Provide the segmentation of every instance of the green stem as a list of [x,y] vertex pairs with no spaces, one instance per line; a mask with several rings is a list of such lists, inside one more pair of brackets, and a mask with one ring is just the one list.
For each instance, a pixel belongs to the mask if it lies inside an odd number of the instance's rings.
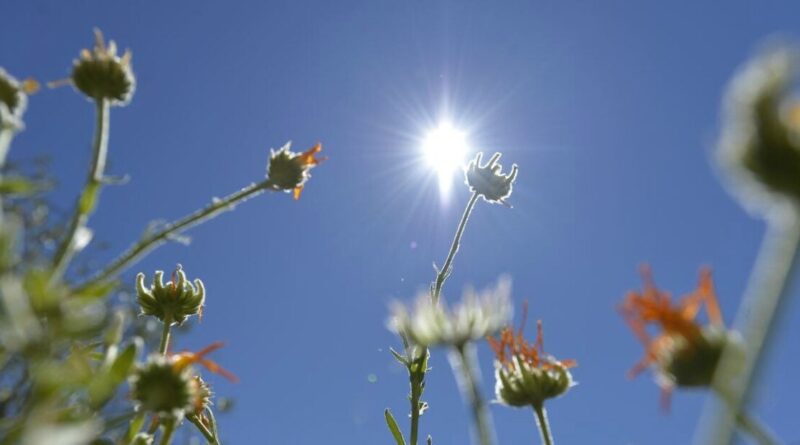
[[[0,126],[0,170],[2,170],[5,166],[7,155],[10,149],[10,145],[12,141],[16,131],[14,128],[6,126]],[[3,207],[2,196],[0,196],[0,226],[3,222]],[[0,181],[2,178],[2,174],[0,171]]]
[[86,183],[76,204],[65,236],[55,253],[53,261],[53,280],[59,279],[64,273],[71,259],[76,252],[76,236],[85,228],[89,218],[96,207],[103,181],[108,149],[109,123],[109,102],[105,99],[97,99],[96,104],[96,122],[93,146],[93,156]]
[[201,433],[205,438],[209,444],[214,445],[218,445],[219,442],[217,440],[214,436],[212,432],[201,423],[198,417],[194,415],[187,416],[187,418],[190,422],[196,426],[196,427]]
[[169,418],[164,421],[164,430],[161,438],[160,445],[168,445],[171,443],[173,435],[175,431],[176,422],[174,418]]
[[138,412],[134,418],[130,422],[128,430],[125,436],[125,444],[130,444],[138,433],[143,425],[145,421],[146,415],[143,409],[142,411]]
[[536,419],[537,425],[539,429],[543,445],[553,445],[554,443],[550,429],[549,423],[546,410],[542,404],[534,404],[532,406],[534,411],[536,415]]
[[724,351],[712,386],[716,388],[729,387],[728,393],[720,403],[709,402],[699,425],[711,425],[706,431],[700,431],[696,438],[696,443],[726,445],[732,442],[737,419],[749,397],[762,360],[762,356],[774,329],[774,318],[778,314],[789,287],[792,271],[800,253],[800,222],[795,208],[787,220],[768,219],[767,232],[754,268],[735,324],[741,332],[745,345],[745,359],[729,347]]
[[184,231],[209,219],[223,212],[231,210],[238,203],[260,194],[268,190],[274,191],[278,190],[268,179],[259,183],[252,184],[221,199],[215,199],[209,205],[167,225],[159,230],[146,235],[103,269],[87,281],[75,287],[77,292],[108,281],[135,263],[152,250]]
[[459,348],[454,348],[454,350],[450,355],[450,359],[451,365],[459,383],[459,387],[465,400],[469,402],[480,445],[490,445],[494,443],[494,430],[491,415],[479,387],[479,379],[474,346],[469,343]]
[[[416,369],[409,368],[411,392],[409,399],[410,401],[410,440],[409,445],[417,445],[418,438],[420,411],[420,402],[423,390],[425,376],[427,365],[427,358],[423,358],[416,362]],[[428,352],[425,348],[423,357],[427,357]]]
[[746,413],[740,412],[736,417],[736,422],[740,429],[746,432],[760,445],[776,445],[781,442],[775,437],[773,432],[755,418],[748,415]]
[[163,321],[163,326],[161,338],[159,348],[159,353],[162,355],[166,355],[168,349],[170,337],[170,333],[172,321],[171,315],[167,314]]
[[448,254],[442,268],[438,271],[436,279],[432,287],[431,298],[434,303],[438,302],[441,294],[441,290],[444,283],[450,274],[453,260],[460,246],[460,241],[470,215],[479,197],[478,193],[474,191],[465,209],[460,221],[453,241]]

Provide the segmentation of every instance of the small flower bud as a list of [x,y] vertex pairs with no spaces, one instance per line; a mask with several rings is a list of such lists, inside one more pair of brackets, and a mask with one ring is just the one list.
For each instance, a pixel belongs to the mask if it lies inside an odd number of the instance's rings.
[[107,100],[112,105],[124,106],[131,100],[135,87],[135,79],[131,65],[131,53],[128,49],[120,58],[116,53],[117,49],[115,42],[111,41],[106,45],[101,32],[95,28],[95,47],[91,50],[83,49],[80,54],[80,58],[74,61],[73,70],[70,78],[74,87],[93,100]]
[[27,95],[32,93],[38,90],[38,84],[35,80],[29,79],[20,82],[8,73],[2,68],[0,68],[0,128],[8,128],[19,130],[23,128],[22,116],[27,106]]
[[212,405],[212,401],[211,401],[213,394],[208,384],[199,376],[195,376],[194,378],[196,382],[197,390],[193,404],[194,409],[193,413],[197,415],[202,415],[203,412]]
[[201,315],[205,297],[205,290],[202,281],[198,279],[194,279],[194,285],[187,279],[185,274],[179,265],[171,281],[164,285],[163,280],[163,271],[155,271],[153,283],[149,288],[144,285],[144,273],[139,273],[136,278],[137,300],[142,310],[142,315],[151,315],[166,323],[175,322],[179,324],[183,323],[188,316],[195,315]]
[[267,170],[267,177],[274,187],[281,190],[287,191],[293,191],[294,199],[299,199],[301,193],[305,183],[310,177],[309,170],[325,160],[326,158],[317,158],[315,155],[321,151],[322,147],[320,143],[315,144],[312,148],[302,153],[295,153],[290,150],[291,142],[287,142],[283,147],[276,151],[272,149],[270,159]]
[[729,345],[734,346],[728,351],[735,351],[737,358],[733,363],[741,363],[744,356],[744,346],[740,335],[735,331],[726,330],[716,326],[707,326],[702,328],[699,336],[691,341],[681,336],[674,336],[669,346],[660,352],[655,370],[661,386],[673,386],[690,388],[695,387],[710,387],[719,361],[725,349]]
[[778,48],[760,55],[746,65],[731,83],[726,96],[721,140],[719,144],[718,155],[720,162],[730,174],[734,188],[742,197],[746,205],[758,207],[777,198],[788,199],[796,204],[800,201],[800,126],[798,122],[798,103],[789,99],[790,87],[796,80],[796,54],[785,48]]
[[199,396],[199,385],[192,372],[192,367],[177,367],[171,358],[159,355],[153,355],[131,376],[130,383],[133,400],[144,410],[153,413],[174,416],[178,418],[182,417],[184,413],[193,411]]
[[517,176],[518,168],[516,164],[512,165],[511,171],[507,176],[501,173],[501,165],[497,163],[502,154],[496,152],[484,166],[480,165],[482,160],[482,153],[478,153],[474,159],[469,163],[465,171],[466,182],[469,186],[471,191],[480,195],[488,202],[493,203],[505,203],[505,199],[511,195],[512,191],[512,186]]
[[495,389],[497,400],[509,406],[519,407],[540,406],[547,400],[564,394],[574,383],[568,368],[552,358],[540,365],[534,365],[520,355],[514,356],[510,365],[506,365],[496,362],[496,384]]

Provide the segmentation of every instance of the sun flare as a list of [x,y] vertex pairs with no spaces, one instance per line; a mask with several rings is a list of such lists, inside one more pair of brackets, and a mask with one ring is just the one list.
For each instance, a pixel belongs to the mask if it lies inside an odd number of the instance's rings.
[[443,122],[427,134],[422,145],[422,150],[427,164],[434,170],[437,175],[440,189],[443,194],[448,194],[451,186],[453,177],[463,166],[469,149],[466,132],[454,127],[450,122]]

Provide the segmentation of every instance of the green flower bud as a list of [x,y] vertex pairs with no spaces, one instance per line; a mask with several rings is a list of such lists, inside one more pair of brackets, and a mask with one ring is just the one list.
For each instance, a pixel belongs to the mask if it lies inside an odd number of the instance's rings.
[[27,95],[32,93],[38,90],[38,83],[32,79],[28,79],[20,82],[8,73],[2,68],[0,68],[0,128],[8,128],[19,130],[23,128],[22,116],[27,106]]
[[483,197],[484,200],[491,203],[505,203],[505,199],[511,195],[512,191],[512,186],[517,176],[518,168],[516,164],[512,165],[511,172],[507,175],[501,174],[501,166],[497,162],[501,155],[500,153],[495,153],[485,165],[480,165],[482,160],[482,153],[478,153],[476,156],[468,165],[465,172],[466,182],[469,186],[471,191]]
[[267,178],[276,189],[287,191],[293,191],[294,199],[299,199],[301,193],[305,183],[310,177],[309,170],[327,158],[318,158],[314,156],[321,151],[322,147],[320,143],[315,144],[312,148],[302,153],[295,153],[290,150],[291,142],[287,142],[283,147],[276,151],[272,149],[270,159],[267,170]]
[[144,285],[144,273],[139,273],[136,278],[137,300],[142,310],[142,315],[151,315],[166,323],[175,322],[179,324],[183,323],[188,316],[195,315],[201,315],[205,297],[205,290],[202,281],[198,279],[194,279],[194,285],[187,279],[185,274],[179,265],[169,283],[163,284],[163,271],[155,271],[153,282],[149,288]]
[[759,206],[777,199],[788,199],[796,204],[800,201],[800,122],[797,102],[789,103],[790,86],[795,82],[796,61],[794,53],[784,47],[761,54],[753,59],[733,80],[726,95],[725,110],[718,152],[720,162],[730,174],[734,188],[739,192],[746,205]]
[[144,364],[133,373],[130,380],[132,398],[139,407],[146,411],[180,418],[187,412],[193,412],[199,393],[199,385],[193,374],[192,368],[188,366],[175,366],[174,360],[160,355],[151,355]]
[[101,32],[95,28],[95,46],[93,50],[83,49],[80,54],[80,58],[74,61],[73,70],[71,76],[71,81],[75,88],[93,100],[107,100],[112,105],[123,106],[130,102],[135,88],[135,78],[131,66],[131,53],[128,49],[120,58],[116,53],[117,49],[115,42],[111,41],[106,45]]
[[711,325],[702,328],[699,336],[691,341],[681,336],[674,336],[670,346],[662,351],[658,358],[656,369],[657,376],[662,386],[693,387],[707,387],[711,386],[717,365],[726,347],[730,344],[738,359],[732,363],[742,363],[744,356],[744,346],[740,335],[735,331],[727,331],[720,327]]
[[542,406],[545,400],[561,396],[574,384],[571,374],[566,366],[553,359],[537,366],[517,354],[512,359],[512,363],[503,365],[500,361],[496,361],[496,385],[495,389],[497,400],[506,405],[518,407]]

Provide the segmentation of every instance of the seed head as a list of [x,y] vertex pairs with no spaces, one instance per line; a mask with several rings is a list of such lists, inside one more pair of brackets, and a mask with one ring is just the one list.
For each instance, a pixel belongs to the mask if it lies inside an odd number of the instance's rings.
[[117,56],[117,48],[114,41],[110,41],[107,45],[100,30],[95,29],[95,45],[92,50],[86,49],[82,50],[79,58],[74,61],[72,73],[70,79],[75,88],[93,100],[97,101],[105,99],[112,105],[123,106],[130,102],[135,88],[135,79],[131,65],[132,53],[127,49],[121,57]]
[[465,172],[466,182],[469,186],[471,191],[480,195],[488,202],[493,203],[505,203],[505,199],[511,196],[512,191],[512,187],[518,172],[518,168],[516,164],[512,165],[511,173],[504,175],[501,172],[502,166],[497,162],[502,155],[496,152],[485,165],[481,165],[482,157],[483,153],[478,153],[476,156],[468,165]]
[[187,278],[179,264],[171,279],[165,286],[163,282],[163,271],[156,271],[152,284],[149,288],[145,286],[144,281],[145,277],[143,273],[139,273],[136,278],[137,300],[142,310],[142,314],[154,316],[163,322],[166,320],[180,324],[184,322],[186,318],[192,315],[201,315],[205,297],[205,289],[201,280],[195,279],[193,284]]

